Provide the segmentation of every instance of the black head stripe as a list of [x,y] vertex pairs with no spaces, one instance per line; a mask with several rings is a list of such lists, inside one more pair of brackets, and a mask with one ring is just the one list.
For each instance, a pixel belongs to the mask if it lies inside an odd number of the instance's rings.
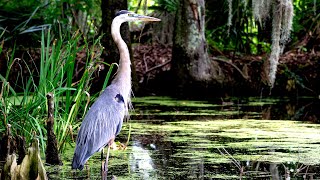
[[125,10],[121,10],[114,15],[117,16],[118,16],[122,14],[127,14],[131,12],[126,10]]
[[121,94],[117,94],[115,97],[115,99],[118,103],[122,103],[120,102],[124,103],[124,99],[122,95]]

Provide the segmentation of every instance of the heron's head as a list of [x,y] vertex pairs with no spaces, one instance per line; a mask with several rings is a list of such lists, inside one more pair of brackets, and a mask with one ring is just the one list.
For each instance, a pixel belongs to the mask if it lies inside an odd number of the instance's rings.
[[129,21],[127,22],[136,21],[161,21],[160,19],[148,16],[142,15],[137,14],[126,10],[122,10],[117,13],[116,12],[116,17],[114,18],[120,19],[124,22]]

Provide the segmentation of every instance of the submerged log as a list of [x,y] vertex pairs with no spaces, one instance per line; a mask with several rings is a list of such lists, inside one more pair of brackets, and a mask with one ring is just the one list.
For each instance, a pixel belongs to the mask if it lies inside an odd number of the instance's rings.
[[7,156],[5,165],[1,174],[1,180],[18,180],[22,179],[27,180],[35,180],[33,179],[40,180],[47,180],[46,172],[43,164],[41,160],[40,155],[39,143],[38,139],[34,139],[31,145],[32,146],[28,148],[26,156],[23,159],[21,164],[19,166],[17,163],[17,158],[15,154],[12,154]]
[[53,97],[54,97],[53,93],[49,93],[47,94],[48,112],[48,116],[46,130],[47,128],[47,137],[46,156],[46,163],[53,165],[61,165],[63,164],[59,156],[59,154],[57,146],[57,142],[56,137],[54,133],[54,120],[53,116],[54,112],[54,106]]

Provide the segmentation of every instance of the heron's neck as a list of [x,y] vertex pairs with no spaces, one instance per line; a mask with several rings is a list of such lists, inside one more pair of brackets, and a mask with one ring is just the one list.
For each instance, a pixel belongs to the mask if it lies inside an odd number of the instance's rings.
[[126,44],[122,38],[120,32],[120,27],[122,23],[121,21],[114,20],[112,23],[111,28],[111,32],[113,39],[117,46],[120,54],[120,58],[118,70],[116,75],[112,83],[116,83],[119,85],[120,89],[121,92],[125,99],[125,100],[127,104],[130,100],[131,86],[131,65],[130,56],[128,48]]

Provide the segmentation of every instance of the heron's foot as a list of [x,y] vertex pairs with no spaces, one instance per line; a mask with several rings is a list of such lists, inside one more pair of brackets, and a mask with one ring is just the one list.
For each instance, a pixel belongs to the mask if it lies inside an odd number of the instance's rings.
[[117,150],[118,148],[118,146],[116,142],[112,143],[109,147],[111,148],[109,149]]
[[116,150],[125,150],[127,148],[127,144],[122,143],[118,142],[117,142],[113,143],[113,145],[111,147],[111,149]]
[[111,139],[108,144],[108,147],[109,145],[110,149],[117,150],[125,150],[127,148],[127,144],[122,143],[118,142],[114,142],[113,138],[111,143]]
[[123,150],[127,150],[126,149],[128,145],[127,143],[120,143],[119,147],[120,146],[119,150],[120,149]]

